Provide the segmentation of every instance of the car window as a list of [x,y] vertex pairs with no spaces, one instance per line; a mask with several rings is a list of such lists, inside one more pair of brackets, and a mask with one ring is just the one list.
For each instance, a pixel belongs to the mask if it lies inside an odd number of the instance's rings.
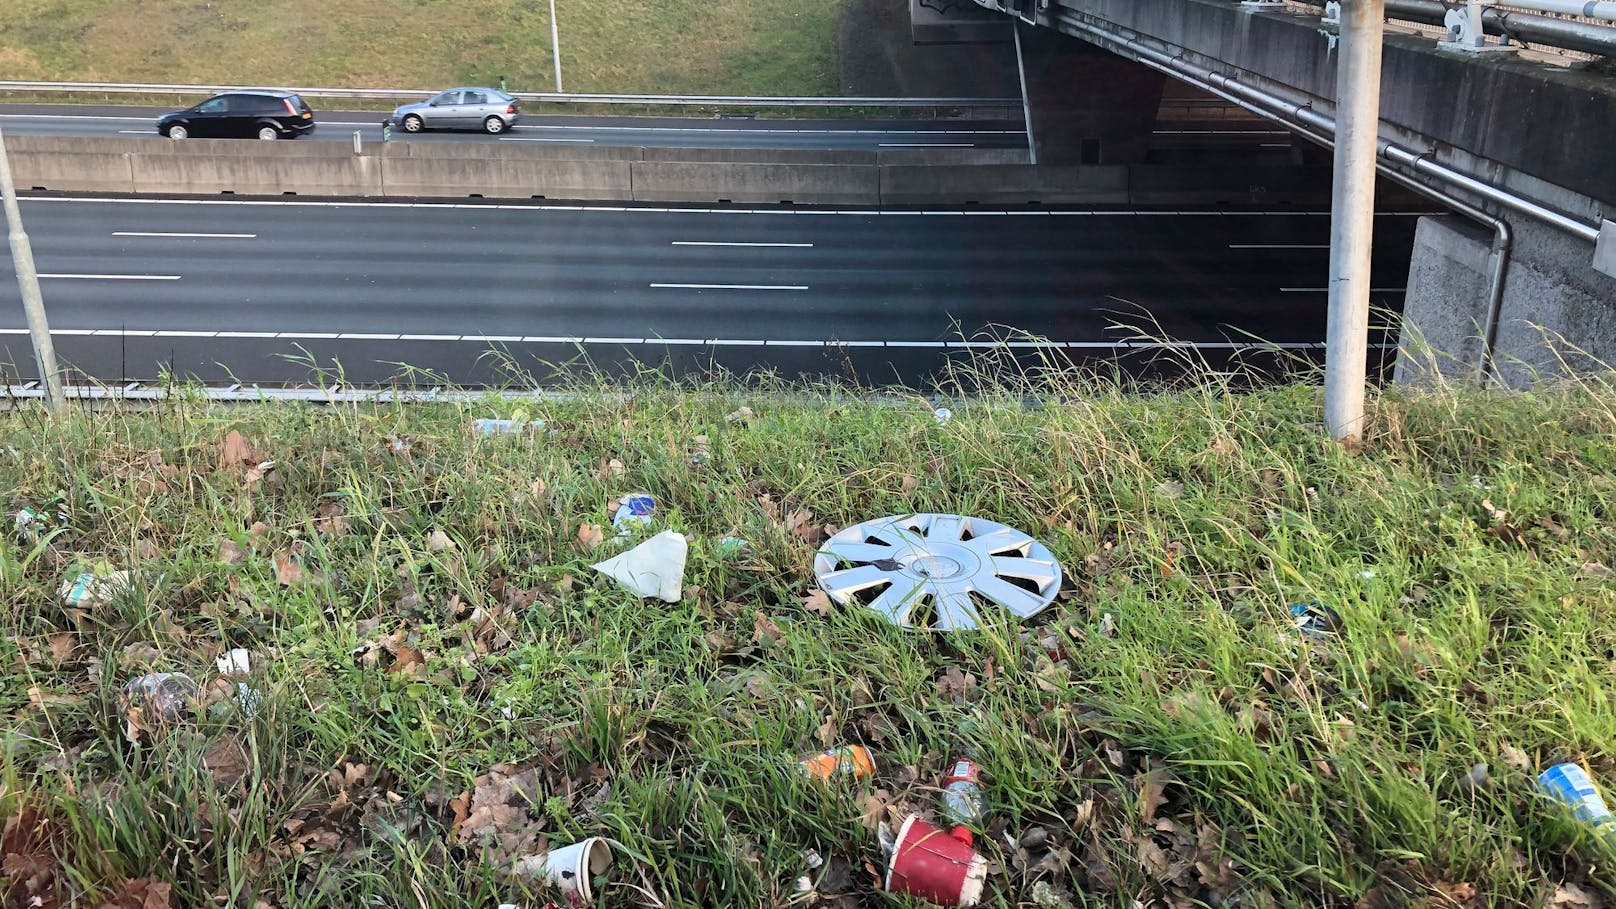
[[437,105],[451,105],[460,103],[459,99],[462,93],[459,91],[446,91],[441,93],[431,101]]
[[227,108],[228,96],[220,96],[204,102],[196,108],[197,112],[202,113],[219,113],[224,112]]
[[299,112],[309,110],[306,103],[299,95],[290,95],[285,97],[284,101],[291,105],[291,109]]
[[470,105],[478,105],[488,103],[487,98],[485,93],[480,91],[465,91],[462,103]]

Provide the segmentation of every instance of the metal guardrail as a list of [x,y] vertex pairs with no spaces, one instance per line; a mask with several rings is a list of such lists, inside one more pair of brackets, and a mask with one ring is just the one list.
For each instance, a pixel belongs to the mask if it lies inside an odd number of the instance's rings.
[[[898,108],[955,107],[1020,107],[1020,98],[912,98],[821,96],[739,96],[637,95],[588,93],[510,92],[520,100],[566,104],[610,104],[656,106],[757,107],[889,107]],[[207,95],[225,91],[270,87],[265,85],[66,82],[0,80],[0,91],[70,93]],[[433,97],[439,90],[376,88],[288,88],[273,86],[308,97],[362,100],[412,100]]]
[[[1505,38],[1549,61],[1568,63],[1582,62],[1616,54],[1616,25],[1608,18],[1616,2],[1586,3],[1567,3],[1562,0],[1506,0],[1486,3],[1481,9],[1480,20],[1486,34]],[[1387,20],[1439,41],[1446,40],[1449,9],[1441,0],[1386,0]],[[1314,14],[1328,6],[1325,0],[1286,0],[1286,6],[1296,12]]]

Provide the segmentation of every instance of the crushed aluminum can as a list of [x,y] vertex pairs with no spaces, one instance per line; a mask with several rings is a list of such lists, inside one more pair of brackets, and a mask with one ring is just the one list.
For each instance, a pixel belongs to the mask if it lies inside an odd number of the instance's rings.
[[88,609],[104,605],[131,588],[130,572],[121,570],[105,574],[85,572],[63,582],[59,589],[60,598],[68,607]]
[[957,829],[950,833],[970,845],[971,839],[970,828],[980,827],[985,818],[986,802],[980,786],[980,771],[975,762],[966,759],[956,761],[942,780],[942,801],[941,816]]
[[1289,607],[1289,612],[1296,630],[1306,637],[1320,639],[1339,634],[1344,625],[1340,616],[1335,610],[1316,601],[1303,604],[1294,604]]
[[1591,777],[1579,764],[1562,763],[1549,768],[1537,777],[1537,783],[1540,789],[1569,808],[1577,820],[1592,827],[1596,833],[1608,842],[1616,843],[1616,818],[1605,803]]
[[819,780],[828,780],[834,777],[847,777],[859,779],[873,775],[875,770],[873,758],[864,746],[852,745],[833,748],[799,762],[799,767],[805,776]]
[[648,527],[652,526],[657,506],[656,500],[648,493],[632,493],[621,498],[613,520],[614,527],[621,531],[629,531],[636,527]]
[[134,678],[124,686],[123,692],[129,706],[141,708],[145,717],[149,721],[175,722],[189,715],[190,705],[198,698],[199,690],[195,682],[188,676],[182,673],[158,672]]

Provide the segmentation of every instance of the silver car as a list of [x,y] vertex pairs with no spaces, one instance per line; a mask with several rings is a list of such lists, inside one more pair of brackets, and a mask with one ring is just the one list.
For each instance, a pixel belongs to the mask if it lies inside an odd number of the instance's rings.
[[463,87],[446,90],[426,101],[399,106],[389,119],[406,133],[416,133],[429,129],[479,129],[490,134],[502,134],[519,120],[521,103],[514,97],[497,89],[482,87]]

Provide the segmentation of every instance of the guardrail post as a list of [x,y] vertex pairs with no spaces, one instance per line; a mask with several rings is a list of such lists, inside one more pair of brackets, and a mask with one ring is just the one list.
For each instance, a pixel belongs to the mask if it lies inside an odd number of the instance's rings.
[[1337,122],[1334,161],[1324,401],[1326,428],[1333,438],[1350,444],[1360,439],[1363,432],[1370,288],[1370,265],[1375,199],[1376,166],[1379,137],[1380,81],[1385,0],[1342,0],[1337,89]]
[[24,230],[13,182],[8,155],[5,149],[3,132],[0,132],[0,198],[8,224],[8,239],[39,373],[46,390],[46,402],[49,409],[58,412],[65,409],[66,402],[29,240]]

